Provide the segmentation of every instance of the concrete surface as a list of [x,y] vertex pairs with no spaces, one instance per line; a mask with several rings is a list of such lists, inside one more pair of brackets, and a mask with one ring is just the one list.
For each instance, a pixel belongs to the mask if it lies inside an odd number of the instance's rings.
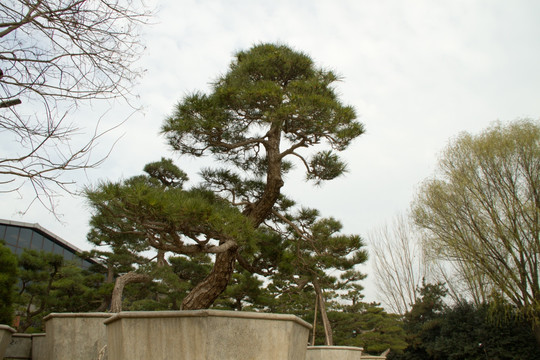
[[32,359],[32,335],[23,333],[14,333],[12,336],[11,341],[6,350],[4,357],[8,358],[21,359]]
[[46,335],[46,355],[45,360],[96,360],[100,351],[107,345],[106,332],[104,321],[113,315],[109,313],[52,313],[45,317]]
[[254,360],[305,360],[306,346],[311,325],[292,315],[211,310],[189,311],[121,312],[106,320],[108,347],[108,360],[216,360]]
[[306,360],[359,360],[363,358],[361,356],[363,348],[359,347],[339,346],[308,346],[306,354]]
[[11,328],[10,326],[4,325],[0,325],[0,359],[3,359],[6,350],[11,341],[12,334],[15,333],[15,329]]
[[32,334],[32,360],[49,360],[47,352],[47,342],[46,334],[44,333],[40,333],[36,334]]

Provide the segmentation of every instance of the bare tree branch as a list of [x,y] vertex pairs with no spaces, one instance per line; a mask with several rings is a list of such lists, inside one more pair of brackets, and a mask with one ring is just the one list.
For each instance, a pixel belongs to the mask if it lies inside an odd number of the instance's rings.
[[417,289],[428,272],[425,263],[421,246],[420,234],[415,232],[407,218],[402,215],[398,215],[389,228],[387,224],[380,227],[371,233],[368,237],[372,250],[373,267],[375,272],[376,284],[381,299],[392,313],[403,314],[409,311],[417,299]]
[[[97,167],[103,162],[104,158],[92,159],[91,154],[99,139],[117,126],[110,126],[104,130],[98,124],[89,134],[71,116],[81,102],[94,99],[111,99],[120,98],[136,109],[130,102],[133,86],[143,71],[135,66],[144,48],[139,36],[140,25],[147,22],[151,13],[139,0],[4,0],[0,4],[0,134],[4,140],[17,145],[0,156],[0,192],[14,192],[27,183],[31,184],[37,200],[50,210],[54,211],[54,196],[59,192],[71,191],[72,181],[64,179],[63,173]],[[74,141],[83,137],[84,141]]]

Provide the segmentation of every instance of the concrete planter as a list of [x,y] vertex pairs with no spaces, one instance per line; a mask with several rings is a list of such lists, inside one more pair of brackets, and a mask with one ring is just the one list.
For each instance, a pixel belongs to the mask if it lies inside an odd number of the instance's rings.
[[11,341],[12,334],[15,333],[16,330],[6,325],[0,325],[0,359],[3,359],[7,348]]
[[292,315],[286,315],[262,313],[209,310],[196,310],[194,311],[121,312],[106,320],[108,347],[108,360],[205,360],[209,359],[232,360],[242,359],[275,360],[304,360],[309,333],[311,325]]
[[47,352],[48,352],[46,339],[47,341],[46,334],[44,333],[40,333],[38,334],[32,334],[32,360],[49,360],[47,357]]
[[46,355],[45,359],[58,360],[95,360],[104,349],[106,345],[106,329],[103,321],[107,319],[113,315],[109,313],[52,313],[45,317],[46,335]]
[[20,359],[32,359],[32,341],[33,337],[32,334],[16,333],[11,336],[11,341],[5,352],[4,356],[7,358]]
[[363,358],[361,356],[363,348],[358,347],[340,346],[307,346],[306,360],[359,360]]

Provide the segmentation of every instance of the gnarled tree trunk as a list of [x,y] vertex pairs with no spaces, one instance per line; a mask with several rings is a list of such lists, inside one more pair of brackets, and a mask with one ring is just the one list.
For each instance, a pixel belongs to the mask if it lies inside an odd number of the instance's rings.
[[[204,309],[210,307],[220,294],[225,290],[232,275],[237,255],[238,247],[236,246],[222,253],[217,254],[214,266],[210,274],[189,293],[183,301],[181,309],[185,310]],[[243,214],[250,219],[255,228],[259,226],[269,215],[280,194],[280,189],[284,184],[281,174],[281,160],[279,152],[279,144],[280,126],[273,125],[271,132],[275,133],[273,139],[268,141],[267,149],[269,162],[265,189],[260,199],[253,204],[247,206]]]
[[150,281],[152,279],[147,275],[134,272],[129,272],[125,274],[120,276],[116,280],[112,295],[111,302],[111,313],[120,312],[122,309],[122,297],[123,291],[126,285],[130,283]]
[[211,306],[217,298],[226,288],[233,272],[236,258],[237,247],[233,247],[222,253],[217,254],[214,266],[210,274],[196,286],[192,290],[184,299],[182,305],[182,310],[188,310],[205,309]]

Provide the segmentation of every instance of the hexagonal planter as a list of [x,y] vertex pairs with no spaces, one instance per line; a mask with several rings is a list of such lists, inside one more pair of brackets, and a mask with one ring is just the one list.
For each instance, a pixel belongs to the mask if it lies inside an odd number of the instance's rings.
[[12,334],[16,332],[16,330],[6,325],[0,325],[0,359],[3,359],[6,350],[11,341]]
[[307,346],[306,360],[360,360],[363,348],[358,347],[340,346]]
[[188,311],[126,312],[121,312],[106,320],[108,347],[108,360],[189,360],[205,360],[210,359],[231,360],[244,359],[273,360],[305,360],[306,348],[311,325],[293,315],[287,315],[263,313],[210,310]]
[[45,317],[46,335],[46,355],[45,359],[64,360],[95,360],[104,349],[106,345],[106,330],[104,321],[113,315],[109,313],[52,313]]
[[48,356],[47,358],[48,353],[47,342],[46,334],[44,333],[39,333],[35,334],[32,334],[32,360],[49,360]]
[[14,333],[11,338],[11,341],[5,352],[4,357],[11,359],[32,359],[32,334],[18,333]]

